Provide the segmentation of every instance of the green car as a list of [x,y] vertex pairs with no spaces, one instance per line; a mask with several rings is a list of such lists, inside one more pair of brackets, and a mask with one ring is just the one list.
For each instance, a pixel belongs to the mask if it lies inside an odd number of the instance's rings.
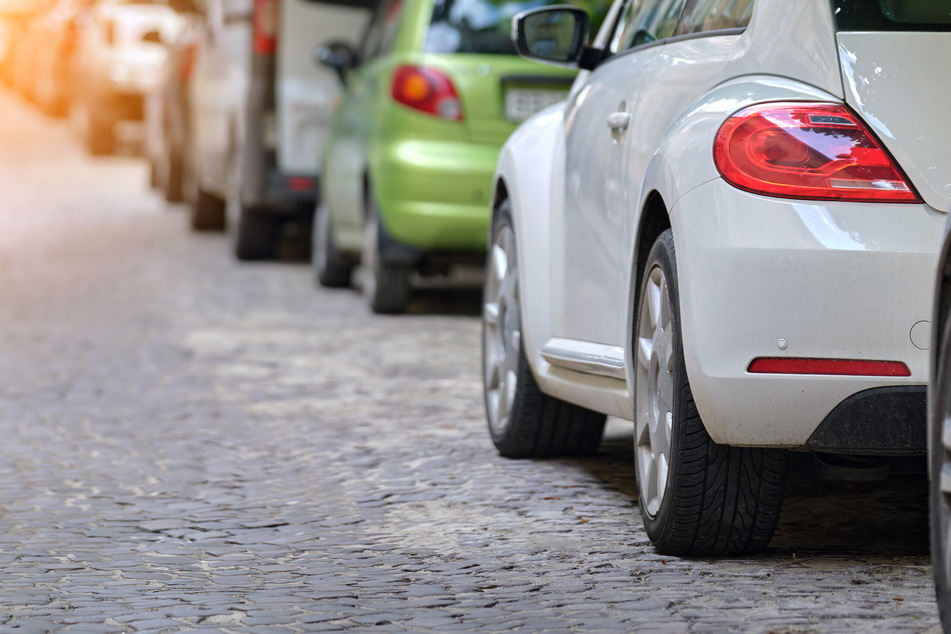
[[[492,181],[500,147],[519,122],[565,97],[577,71],[545,65],[517,56],[510,37],[512,15],[528,9],[558,2],[549,0],[381,0],[358,50],[333,42],[317,49],[318,59],[338,72],[346,87],[323,153],[319,203],[313,225],[313,264],[319,284],[330,287],[349,286],[354,267],[362,263],[364,293],[373,312],[401,313],[409,300],[412,274],[438,274],[459,263],[483,263],[487,239]],[[609,0],[583,3],[592,16],[593,31],[603,19]]]

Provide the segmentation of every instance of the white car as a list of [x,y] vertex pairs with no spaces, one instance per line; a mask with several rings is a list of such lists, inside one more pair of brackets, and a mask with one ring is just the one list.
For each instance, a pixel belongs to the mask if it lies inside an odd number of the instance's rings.
[[74,128],[92,154],[106,154],[113,150],[120,122],[143,122],[145,96],[160,80],[167,53],[164,43],[173,42],[185,24],[182,17],[164,0],[102,0],[92,9],[87,27],[83,29],[76,55],[75,95],[70,105],[70,116]]
[[512,22],[519,51],[536,59],[582,67],[568,99],[525,122],[505,143],[497,168],[484,304],[484,381],[488,422],[495,445],[507,457],[595,451],[607,414],[634,421],[639,508],[649,537],[662,553],[708,555],[751,553],[766,548],[776,526],[783,494],[785,449],[837,454],[924,455],[933,273],[944,220],[951,205],[951,120],[946,113],[951,90],[939,71],[951,56],[948,3],[855,0],[618,0],[592,45],[587,45],[587,16],[576,8],[543,8],[523,13]]
[[313,51],[328,38],[356,41],[369,19],[370,0],[202,0],[196,3],[205,18],[205,31],[201,37],[187,94],[190,112],[185,192],[191,208],[191,226],[196,230],[223,230],[229,223],[234,229],[234,253],[242,261],[274,257],[286,222],[307,227],[300,233],[306,241],[318,194],[318,161],[342,91],[336,74],[314,61]]

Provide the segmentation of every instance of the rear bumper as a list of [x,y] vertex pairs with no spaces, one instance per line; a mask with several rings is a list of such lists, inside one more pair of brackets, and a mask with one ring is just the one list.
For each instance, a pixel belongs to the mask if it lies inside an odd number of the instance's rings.
[[373,155],[379,159],[371,167],[374,194],[385,231],[396,242],[423,252],[446,251],[484,251],[490,216],[490,195],[495,167],[500,150],[498,146],[459,142],[403,140],[382,145]]
[[838,405],[823,421],[804,445],[803,449],[808,449],[840,453],[885,454],[889,455],[910,454],[924,454],[927,447],[926,419],[927,415],[927,391],[925,386],[902,386],[870,389],[854,394]]
[[[688,376],[698,409],[712,439],[723,444],[849,450],[878,452],[918,450],[926,425],[919,395],[928,381],[929,336],[935,263],[945,217],[924,205],[890,205],[827,203],[773,199],[742,192],[716,179],[681,197],[671,213],[677,252],[684,347]],[[907,377],[752,374],[746,368],[759,357],[841,359],[902,362],[911,370]]]

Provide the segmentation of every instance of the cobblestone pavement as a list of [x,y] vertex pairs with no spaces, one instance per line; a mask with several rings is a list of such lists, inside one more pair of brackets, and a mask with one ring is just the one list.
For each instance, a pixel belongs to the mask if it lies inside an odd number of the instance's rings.
[[0,631],[156,632],[189,630],[269,632],[352,630],[400,631],[887,632],[938,632],[928,553],[924,479],[908,475],[877,484],[833,485],[794,474],[778,532],[767,554],[753,558],[716,560],[661,557],[652,550],[636,512],[629,425],[612,421],[602,450],[592,459],[512,461],[497,457],[484,428],[479,375],[477,296],[424,296],[408,317],[373,318],[355,292],[316,292],[307,267],[297,264],[238,265],[229,255],[225,237],[189,235],[182,209],[168,209],[146,187],[146,166],[133,157],[87,159],[61,122],[47,121],[8,95],[0,93],[0,430]]

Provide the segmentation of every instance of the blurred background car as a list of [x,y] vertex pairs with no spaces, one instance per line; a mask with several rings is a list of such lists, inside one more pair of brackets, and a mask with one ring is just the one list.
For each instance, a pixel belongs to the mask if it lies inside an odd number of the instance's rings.
[[[340,42],[330,42],[321,50],[322,62],[338,72],[347,88],[323,157],[321,176],[321,197],[313,227],[313,262],[317,281],[325,287],[349,286],[354,266],[362,263],[362,289],[373,312],[402,313],[409,299],[411,275],[445,273],[455,265],[481,262],[486,244],[493,172],[501,145],[519,123],[546,106],[564,99],[577,70],[555,68],[518,57],[509,36],[512,16],[525,9],[547,3],[532,0],[499,3],[488,0],[382,0],[358,50]],[[608,5],[592,2],[593,20],[600,22]]]
[[70,121],[79,136],[91,154],[106,154],[113,150],[120,124],[143,122],[145,96],[159,81],[167,53],[167,45],[175,41],[185,22],[181,15],[168,5],[167,0],[99,0],[91,13],[89,26],[83,30],[83,35],[75,60],[75,93],[70,105]]
[[184,175],[188,128],[189,106],[189,83],[194,72],[196,55],[204,25],[198,11],[185,9],[182,13],[185,20],[185,25],[176,40],[170,44],[160,80],[147,94],[145,100],[145,125],[144,154],[149,164],[150,184],[161,192],[167,202],[178,203],[184,200]]
[[31,32],[31,38],[37,42],[28,53],[32,60],[32,83],[29,89],[30,97],[44,113],[53,116],[63,116],[67,114],[70,101],[75,89],[73,70],[82,37],[82,28],[89,23],[95,0],[59,0],[36,20],[36,26]]
[[937,278],[934,299],[932,355],[930,368],[931,376],[929,394],[928,425],[930,492],[930,537],[934,579],[939,613],[944,631],[951,632],[951,221],[945,224],[944,236],[937,265]]
[[317,194],[318,157],[339,98],[340,89],[335,74],[312,63],[315,44],[331,37],[357,39],[370,16],[366,1],[257,0],[251,5],[224,4],[215,9],[216,0],[208,0],[205,10],[207,30],[199,45],[195,70],[188,89],[191,112],[186,182],[191,182],[191,226],[197,230],[220,230],[231,224],[235,255],[244,261],[273,257],[286,229],[296,230],[305,245]]

